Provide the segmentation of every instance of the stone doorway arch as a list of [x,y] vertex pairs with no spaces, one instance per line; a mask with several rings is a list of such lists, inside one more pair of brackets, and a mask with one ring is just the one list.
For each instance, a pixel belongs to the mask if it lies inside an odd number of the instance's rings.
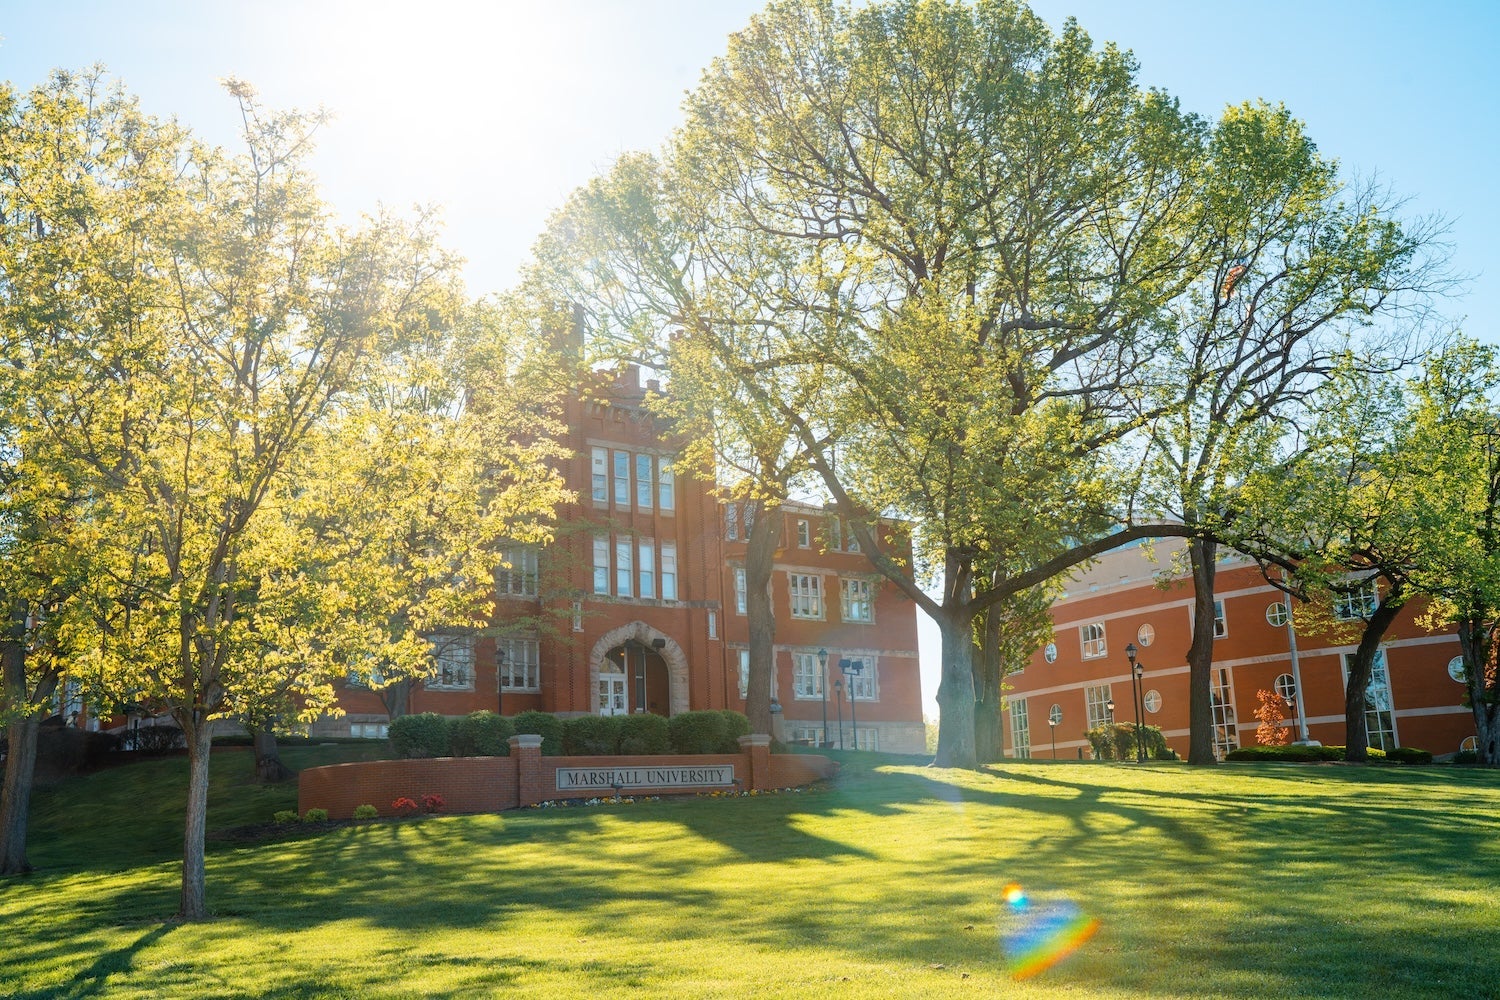
[[598,688],[601,665],[609,651],[632,639],[654,649],[654,640],[665,640],[665,646],[657,651],[666,664],[669,683],[669,716],[689,711],[689,668],[685,652],[669,635],[639,620],[608,631],[597,640],[590,653],[589,662],[590,675],[589,682],[590,711],[597,715],[600,710]]

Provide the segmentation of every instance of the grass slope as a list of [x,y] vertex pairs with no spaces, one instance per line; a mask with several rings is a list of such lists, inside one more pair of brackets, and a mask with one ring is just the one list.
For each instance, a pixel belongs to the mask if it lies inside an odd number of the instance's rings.
[[[979,997],[1500,997],[1500,773],[1446,768],[1379,769],[1242,764],[1217,768],[1013,762],[977,773],[920,768],[853,754],[831,788],[756,798],[694,799],[360,825],[273,843],[212,845],[208,872],[213,921],[189,926],[164,920],[175,909],[183,761],[164,761],[92,775],[38,796],[30,878],[0,882],[0,995],[27,997],[641,997]],[[1009,980],[1000,937],[1013,923],[1001,893],[1012,880],[1026,886],[1038,907],[1070,900],[1101,921],[1097,935],[1057,967],[1019,984]],[[245,755],[216,757],[211,828],[261,821],[292,800],[292,790],[251,787]],[[353,749],[291,751],[292,767],[341,759]]]

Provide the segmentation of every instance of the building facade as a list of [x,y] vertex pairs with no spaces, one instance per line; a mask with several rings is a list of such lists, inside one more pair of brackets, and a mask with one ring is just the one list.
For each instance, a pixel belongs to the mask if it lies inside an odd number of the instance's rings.
[[[628,366],[610,382],[565,410],[570,457],[561,470],[578,500],[559,512],[556,541],[542,549],[518,547],[506,553],[510,568],[497,575],[494,625],[483,634],[431,636],[438,673],[412,690],[406,710],[454,716],[485,708],[509,715],[532,708],[567,716],[648,712],[666,716],[709,707],[744,710],[748,664],[748,626],[744,588],[745,506],[721,502],[712,484],[674,470],[675,443],[644,403],[659,388]],[[922,752],[924,745],[914,604],[879,575],[838,520],[816,506],[789,504],[772,513],[783,521],[771,590],[777,626],[773,696],[779,702],[786,739],[897,752]],[[339,696],[345,715],[317,723],[315,733],[382,737],[390,716],[377,692],[350,687]],[[893,531],[891,543],[910,564],[910,544]],[[840,663],[860,668],[843,675]]]
[[[1107,721],[1135,722],[1138,702],[1144,724],[1161,727],[1169,745],[1186,757],[1189,737],[1188,655],[1195,593],[1190,576],[1163,577],[1180,542],[1159,542],[1153,547],[1138,545],[1114,551],[1069,582],[1066,593],[1053,605],[1054,639],[1021,670],[1010,675],[1004,722],[1007,756],[1075,759],[1088,755],[1087,730]],[[1293,701],[1286,721],[1292,741],[1306,735],[1326,745],[1345,745],[1344,683],[1358,640],[1351,627],[1300,628],[1285,594],[1268,584],[1254,562],[1232,554],[1217,567],[1212,692],[1216,754],[1256,743],[1258,691],[1274,691]],[[1464,690],[1458,640],[1451,632],[1430,632],[1417,623],[1421,602],[1408,602],[1385,636],[1367,693],[1369,743],[1374,748],[1417,747],[1441,755],[1455,753],[1474,732],[1473,717],[1461,703]],[[1373,582],[1327,609],[1332,622],[1357,623],[1379,599]],[[1137,693],[1125,645],[1133,644],[1144,673]]]

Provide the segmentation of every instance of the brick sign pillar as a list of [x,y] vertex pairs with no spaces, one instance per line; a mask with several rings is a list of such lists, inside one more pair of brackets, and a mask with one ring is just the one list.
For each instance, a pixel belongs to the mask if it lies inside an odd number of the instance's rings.
[[541,772],[541,752],[542,736],[533,734],[523,734],[509,737],[510,755],[516,762],[517,792],[518,807],[522,808],[536,804],[551,796],[543,794]]
[[748,756],[750,772],[748,786],[751,790],[765,791],[771,788],[770,744],[771,737],[765,734],[753,734],[738,737],[738,743],[742,753]]

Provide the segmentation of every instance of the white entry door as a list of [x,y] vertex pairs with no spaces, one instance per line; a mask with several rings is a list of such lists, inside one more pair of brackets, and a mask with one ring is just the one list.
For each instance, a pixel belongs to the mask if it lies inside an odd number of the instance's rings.
[[623,673],[617,674],[600,674],[598,691],[600,715],[622,715],[627,713],[627,680]]

